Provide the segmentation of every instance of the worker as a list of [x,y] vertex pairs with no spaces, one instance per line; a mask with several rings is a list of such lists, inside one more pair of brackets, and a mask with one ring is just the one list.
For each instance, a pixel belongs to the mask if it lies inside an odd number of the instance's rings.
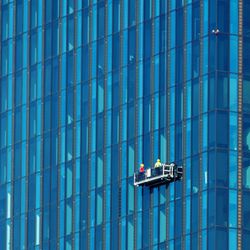
[[145,169],[144,168],[144,164],[142,164],[144,163],[140,164],[140,168],[139,171],[140,173],[144,173]]
[[160,163],[160,159],[157,159],[157,161],[154,166],[154,168],[157,168],[162,166],[161,161]]

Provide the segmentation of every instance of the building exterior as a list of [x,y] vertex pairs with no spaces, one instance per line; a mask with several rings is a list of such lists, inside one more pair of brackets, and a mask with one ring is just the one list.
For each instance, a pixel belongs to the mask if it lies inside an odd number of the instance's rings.
[[[198,249],[249,249],[250,241],[250,25],[250,2],[244,0],[74,0],[1,0],[0,25],[0,193],[0,249]],[[184,181],[153,188],[133,187],[133,174],[142,162],[148,167],[152,166],[158,157],[163,162],[175,162],[184,166]]]

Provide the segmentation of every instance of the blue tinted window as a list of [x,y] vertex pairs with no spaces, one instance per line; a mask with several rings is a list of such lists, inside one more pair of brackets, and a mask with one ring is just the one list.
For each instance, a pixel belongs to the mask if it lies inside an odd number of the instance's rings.
[[1,185],[0,188],[0,220],[3,221],[1,220],[5,219],[6,209],[7,205],[6,207],[7,200],[6,202],[6,185]]
[[23,83],[22,78],[22,73],[18,73],[16,76],[15,89],[15,106],[17,106],[21,104],[22,102],[22,92],[23,88],[22,87]]
[[230,12],[229,11],[230,1],[226,0],[218,0],[218,10],[217,10],[219,14],[218,15],[218,26],[220,30],[224,33],[228,33],[229,31],[229,24],[230,24],[229,20],[229,16]]
[[193,79],[192,86],[192,116],[197,116],[199,111],[199,84],[198,79],[194,80]]
[[87,9],[83,9],[82,16],[82,44],[84,45],[88,43],[89,25],[89,10]]
[[[211,73],[212,72],[216,69],[217,62],[216,61],[216,53],[214,53],[216,49],[216,36],[209,36],[209,63],[210,61],[209,65],[209,69]],[[220,53],[220,61],[222,61],[225,59],[221,58],[221,57],[223,53],[221,51]],[[221,42],[220,45],[222,44]],[[219,56],[218,59],[219,61]],[[224,49],[223,50],[224,52]]]
[[81,66],[82,70],[82,81],[84,82],[88,80],[89,75],[88,68],[89,54],[89,50],[88,46],[84,46],[82,50],[82,68]]
[[[250,75],[250,67],[247,66],[250,64],[250,56],[249,58],[250,50],[250,38],[248,37],[244,37],[243,40],[243,73],[249,75]],[[250,8],[250,5],[249,6]],[[250,34],[250,31],[249,32]]]
[[136,75],[136,71],[135,64],[133,64],[128,67],[128,102],[133,101],[135,97],[135,87]]
[[30,141],[29,159],[29,174],[33,174],[35,172],[36,160],[36,143],[34,139]]
[[243,212],[242,210],[243,222],[243,228],[247,230],[250,230],[250,226],[248,222],[247,224],[247,221],[250,220],[250,209],[248,205],[250,201],[250,193],[246,191],[244,192],[243,193],[243,206],[242,208]]
[[146,20],[151,18],[151,11],[152,11],[151,9],[152,5],[151,0],[147,0],[149,1],[144,1],[144,19]]
[[120,50],[119,52],[120,47],[120,43],[119,38],[120,40],[119,34],[115,34],[113,37],[113,47],[112,56],[113,54],[112,60],[113,70],[118,69],[119,65],[120,55]]
[[227,35],[220,35],[218,38],[218,70],[227,71],[229,70],[229,36]]
[[2,68],[1,74],[3,75],[7,75],[8,71],[8,43],[2,43],[1,54],[2,54],[1,57],[1,70]]
[[113,79],[112,88],[112,105],[113,107],[118,106],[119,102],[119,77],[118,72],[113,72],[112,81]]
[[3,112],[7,110],[7,96],[8,98],[7,93],[7,78],[3,78],[1,79],[0,88],[0,112]]
[[151,38],[152,32],[151,21],[147,21],[146,23],[145,21],[144,28],[144,57],[147,58],[151,56]]
[[[216,245],[215,249],[224,249],[222,248],[228,249],[228,232],[227,228],[218,228],[216,231],[216,238],[217,236],[215,243],[216,241]],[[223,199],[223,197],[220,198]],[[227,214],[226,212],[225,214]]]
[[22,36],[18,36],[16,39],[16,63],[15,67],[16,65],[16,70],[18,70],[22,67],[23,53],[23,41]]
[[2,40],[4,40],[8,38],[8,34],[9,32],[8,33],[9,26],[8,28],[9,24],[8,19],[9,18],[8,13],[8,8],[6,7],[2,7]]
[[31,28],[33,28],[37,26],[38,22],[38,0],[32,0],[31,3],[31,13],[30,11],[31,19]]
[[228,185],[228,152],[218,151],[216,155],[216,180],[217,186],[222,186],[227,187]]
[[47,61],[46,65],[45,66],[45,79],[44,94],[46,96],[50,94],[51,92],[51,73],[52,75],[51,69],[52,71],[51,66],[51,61]]
[[52,101],[51,106],[51,112],[53,116],[53,118],[51,124],[51,128],[53,129],[57,129],[58,125],[58,97],[57,95],[53,95],[52,98],[51,103]]
[[67,54],[67,85],[73,85],[74,77],[74,66],[73,53],[71,52]]
[[37,117],[35,116],[37,116],[36,109],[37,109],[36,102],[35,102],[31,104],[30,107],[30,117],[29,122],[30,120],[30,127],[29,125],[30,131],[30,137],[31,137],[35,136],[36,132]]
[[[176,32],[176,46],[178,46],[182,45],[183,41],[184,30],[183,23],[184,25],[183,20],[183,8],[182,8],[176,11],[176,29],[178,29],[178,32]],[[183,0],[179,0],[181,1]]]
[[130,63],[134,63],[135,61],[136,53],[135,55],[136,51],[136,31],[134,27],[129,29],[128,37],[129,41],[128,46],[128,62]]
[[105,10],[104,6],[105,8],[104,2],[100,2],[98,5],[98,38],[100,38],[104,36],[105,30],[105,21],[104,23],[105,17]]
[[199,125],[198,118],[193,118],[192,123],[192,154],[194,154],[198,153],[199,137]]
[[45,58],[47,58],[51,57],[52,47],[52,29],[51,24],[50,24],[46,26],[45,31]]
[[17,108],[15,111],[15,142],[17,142],[21,140],[21,127],[22,129],[21,123],[22,125],[21,121],[22,123],[21,119],[22,115],[21,114],[21,108]]
[[45,1],[45,17],[46,23],[50,22],[52,18],[52,7],[53,1]]
[[0,135],[0,148],[3,148],[7,146],[7,117],[5,113],[3,116],[2,114],[0,118],[1,118],[0,122],[1,120],[0,127],[1,130]]
[[192,17],[192,26],[193,36],[193,40],[198,39],[200,35],[200,9],[199,2],[197,2],[193,4]]
[[228,86],[228,76],[225,74],[221,74],[223,73],[219,74],[218,73],[217,84],[217,94],[216,92],[217,98],[217,105],[218,109],[228,109]]
[[67,45],[67,50],[69,51],[73,49],[74,47],[74,34],[75,36],[74,29],[74,15],[69,15],[67,21],[68,21],[67,26],[67,36],[68,40]]
[[194,42],[192,45],[192,70],[193,74],[191,75],[195,78],[198,77],[200,68],[199,63],[200,65],[200,49],[199,42]]
[[[54,56],[59,54],[59,27],[58,22],[53,22],[52,25],[52,55]],[[74,34],[74,30],[72,30],[73,35]]]
[[228,136],[229,132],[229,128],[228,113],[226,112],[219,112],[217,113],[216,122],[216,134],[217,136],[216,140],[216,144],[219,148],[220,147],[228,148],[228,143],[229,141]]
[[59,73],[58,58],[54,58],[52,62],[52,93],[57,93],[58,91],[58,87],[59,75],[58,75]]
[[35,64],[36,63],[38,58],[37,59],[38,54],[36,53],[38,53],[37,48],[37,33],[33,33],[32,35],[31,33],[31,49],[30,58],[30,62],[31,64]]
[[134,0],[130,0],[129,3],[129,12],[128,25],[130,26],[135,25],[136,9],[136,1]]
[[[216,215],[216,206],[215,193],[214,189],[210,189],[208,193],[208,226],[213,226],[215,225]],[[211,241],[212,242],[215,242],[213,241],[212,240],[211,238]]]
[[46,131],[50,129],[51,125],[51,101],[50,97],[48,97],[45,99],[44,108],[44,118],[45,116],[44,123],[44,130]]
[[[14,150],[15,150],[14,155],[14,174],[15,178],[17,178],[21,177],[22,167],[21,162],[22,162],[21,160],[22,158],[21,154],[22,156],[21,149],[21,144],[16,144]],[[19,188],[17,192],[20,192],[20,188]],[[19,196],[21,195],[17,195],[15,196]]]
[[250,234],[249,230],[243,230],[242,241],[242,249],[247,249],[249,247],[250,243]]
[[150,79],[151,74],[150,67],[151,63],[150,65],[150,60],[148,60],[144,62],[144,67],[143,84],[143,95],[146,97],[150,95],[150,85],[151,87],[150,81],[151,77]]
[[209,110],[213,110],[215,107],[215,95],[216,97],[215,90],[215,78],[214,74],[211,74],[209,78],[209,95],[208,93],[209,101],[208,99],[209,103],[208,103],[209,105]]
[[118,31],[120,29],[119,25],[120,27],[120,1],[118,0],[114,0],[113,3],[113,31],[114,33]]
[[98,115],[97,120],[97,150],[102,150],[103,148],[104,136],[103,131],[104,133],[103,128],[104,124],[103,123],[103,115]]
[[18,34],[22,32],[23,30],[23,1],[21,0],[17,0],[19,1],[15,1],[17,2],[16,9],[16,33]]
[[102,39],[98,41],[97,47],[98,51],[98,55],[97,70],[98,76],[101,77],[104,75],[104,40]]
[[[50,162],[51,148],[51,143],[50,134],[47,133],[44,137],[44,150],[43,148],[44,152],[43,151],[44,155],[43,158],[44,160],[44,168],[48,168],[50,166]],[[47,182],[49,180],[48,178]]]

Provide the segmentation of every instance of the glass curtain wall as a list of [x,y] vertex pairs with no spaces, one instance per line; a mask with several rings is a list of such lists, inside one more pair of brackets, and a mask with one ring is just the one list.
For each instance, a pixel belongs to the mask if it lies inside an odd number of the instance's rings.
[[[250,157],[249,153],[250,143],[249,131],[250,125],[249,99],[250,85],[249,57],[250,41],[248,16],[250,5],[244,0],[242,13],[242,1],[229,0],[67,0],[2,0],[0,15],[1,42],[0,53],[0,249],[198,249],[236,249],[241,243],[244,250],[249,244]],[[158,157],[163,162],[175,162],[184,166],[184,181],[153,188],[133,186],[133,174],[142,162],[151,168]],[[238,180],[237,173],[242,170],[242,182]],[[243,167],[239,164],[242,155]],[[238,236],[242,229],[242,239]]]

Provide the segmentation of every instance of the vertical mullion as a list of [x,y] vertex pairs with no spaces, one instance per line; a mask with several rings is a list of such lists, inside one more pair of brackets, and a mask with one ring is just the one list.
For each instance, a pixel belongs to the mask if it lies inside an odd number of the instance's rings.
[[[59,60],[58,67],[58,132],[58,163],[59,163],[63,162],[61,160],[61,140],[62,142],[61,135],[61,117],[62,115],[61,110],[62,104],[61,106],[62,98],[61,92],[62,88],[61,84],[62,80],[61,78],[62,66],[62,4],[61,0],[59,0],[59,27],[59,51],[58,62]],[[58,187],[57,198],[57,246],[59,249],[60,241],[60,202],[61,182],[61,167],[62,165],[60,164],[60,168],[59,166],[57,172],[58,177],[57,182]]]
[[[167,73],[166,80],[167,78],[166,87],[166,99],[167,97],[166,104],[167,104],[166,113],[167,120],[166,121],[166,136],[167,140],[166,157],[166,161],[169,162],[170,158],[170,68],[169,66],[171,62],[170,59],[170,53],[171,35],[171,31],[170,33],[171,26],[171,22],[170,7],[170,1],[168,1],[167,4],[167,46],[166,44],[167,52],[167,70],[166,68]],[[166,226],[167,224],[166,231],[166,238],[167,246],[165,247],[169,247],[169,202],[170,200],[169,189],[166,189]]]
[[[139,91],[139,69],[138,64],[139,66],[139,59],[138,61],[139,55],[139,42],[138,44],[139,38],[139,9],[138,4],[139,6],[139,1],[135,1],[136,29],[136,42],[135,46],[136,46],[135,50],[136,55],[135,58],[136,63],[135,84],[135,119],[134,123],[135,127],[135,135],[134,152],[135,150],[134,157],[134,165],[136,166],[139,160],[138,157],[138,117],[139,111],[138,107]],[[134,208],[136,213],[134,222],[134,249],[137,249],[137,241],[136,243],[137,237],[137,233],[138,227],[141,225],[138,225],[138,198],[139,193],[135,188],[134,193]],[[135,167],[134,167],[134,171],[135,171]]]
[[151,55],[150,72],[150,92],[151,98],[150,96],[151,110],[151,119],[150,123],[151,123],[150,129],[151,127],[150,136],[151,153],[150,156],[150,163],[153,164],[154,158],[154,118],[155,114],[154,105],[154,69],[155,61],[154,54],[155,36],[155,17],[154,19],[155,11],[155,0],[151,0],[152,11],[151,18],[151,24],[152,28],[151,37]]
[[[26,232],[25,243],[25,247],[28,248],[28,229],[29,225],[28,220],[29,216],[29,208],[28,204],[29,196],[29,175],[30,177],[29,168],[29,140],[30,138],[29,133],[30,127],[29,129],[30,119],[30,107],[29,98],[30,70],[30,50],[28,49],[27,52],[27,87],[26,91],[27,95],[26,104],[27,120],[26,127],[26,173],[26,180],[27,178],[26,185],[26,195],[25,193],[26,199]],[[27,9],[28,16],[27,20],[28,19],[27,23],[28,27],[27,26],[28,33],[27,48],[29,48],[30,48],[30,38],[31,40],[30,31],[30,7],[31,3],[32,2],[28,1],[27,5],[28,11]],[[34,232],[36,232],[36,230],[34,227]]]
[[[45,50],[44,45],[45,47],[45,0],[42,3],[42,48],[42,70],[41,75],[42,73],[41,80],[42,85],[41,88],[41,101],[42,105],[41,110],[41,153],[41,171],[40,182],[41,194],[40,201],[41,207],[45,207],[43,205],[43,192],[44,194],[43,185],[43,174],[44,176],[43,168],[43,164],[44,162],[43,157],[44,149],[43,151],[44,145],[44,100],[44,79],[45,81],[44,74],[44,64]],[[40,222],[41,228],[40,234],[41,240],[41,248],[43,248],[43,223],[44,210],[42,208],[41,219],[41,224]]]
[[237,243],[238,249],[242,249],[242,133],[243,135],[242,126],[243,125],[242,118],[242,103],[243,95],[242,91],[243,85],[243,64],[242,66],[243,60],[243,1],[239,0],[238,7],[239,8],[238,13],[238,35],[239,39],[238,50],[238,74],[239,72],[238,79],[238,158],[237,162],[238,168],[238,195],[237,199],[238,207],[238,214],[237,218],[238,222],[238,226]]
[[[198,228],[198,249],[202,249],[202,197],[202,163],[203,165],[202,158],[202,141],[203,135],[202,137],[203,129],[203,122],[202,118],[203,106],[202,107],[203,99],[203,76],[202,78],[203,70],[203,33],[204,27],[203,18],[200,18],[200,47],[199,54],[200,52],[199,69],[199,150],[198,148],[199,156],[199,183],[198,204],[199,223]],[[203,7],[203,2],[204,1],[200,0],[200,17],[203,17],[203,12],[204,14]]]
[[[88,67],[89,75],[89,83],[88,107],[89,105],[88,114],[88,132],[89,130],[88,139],[88,167],[87,165],[88,171],[88,190],[87,213],[89,219],[90,217],[90,205],[89,205],[91,201],[90,193],[91,185],[91,167],[90,169],[91,163],[91,156],[92,128],[92,123],[91,119],[92,115],[92,83],[91,85],[92,71],[92,34],[91,30],[93,22],[92,18],[93,14],[93,11],[92,0],[90,0],[89,3],[89,28],[90,26],[89,33],[89,63]],[[90,249],[90,220],[88,220],[87,223],[88,234],[87,237],[87,249]]]
[[11,166],[12,170],[11,172],[12,188],[12,193],[11,202],[12,206],[11,209],[11,229],[10,245],[10,249],[13,249],[14,247],[14,151],[14,126],[15,122],[14,101],[14,96],[15,76],[15,49],[16,41],[15,37],[16,33],[16,4],[14,1],[13,8],[13,64],[12,83],[12,128],[12,137],[11,142],[12,140],[11,151],[12,156],[11,159]]
[[108,79],[107,75],[108,71],[108,3],[105,3],[105,18],[104,16],[105,21],[104,40],[104,117],[103,124],[104,130],[103,128],[104,133],[103,148],[103,205],[102,203],[103,209],[103,215],[102,236],[102,248],[106,250],[106,203],[107,199],[106,194],[106,190],[107,186],[106,182],[107,172],[106,174],[107,168],[107,118],[107,97],[108,99],[107,90],[107,85]]
[[185,0],[184,11],[183,25],[184,29],[184,33],[183,50],[184,51],[183,56],[183,107],[183,114],[182,141],[182,148],[183,156],[182,154],[183,163],[183,167],[184,171],[183,172],[182,197],[183,201],[182,210],[182,219],[183,217],[182,226],[182,250],[186,249],[186,173],[185,169],[186,163],[186,146],[185,148],[186,142],[186,110],[187,104],[186,106],[187,98],[186,82],[186,78],[187,72],[186,74],[187,66],[186,68],[187,52],[186,40],[187,30],[187,1]]
[[118,195],[118,210],[119,208],[118,215],[118,219],[119,223],[118,228],[119,232],[118,233],[118,246],[120,250],[121,242],[122,224],[121,213],[122,207],[121,209],[122,202],[121,197],[122,199],[122,186],[121,188],[122,183],[121,179],[122,177],[122,173],[121,169],[122,163],[122,143],[123,123],[123,99],[122,101],[123,93],[123,67],[122,69],[123,63],[123,48],[124,40],[123,36],[124,20],[124,0],[120,0],[120,35],[119,37],[120,41],[119,56],[120,54],[119,71],[119,129],[118,154],[118,163],[119,161],[118,170],[118,190],[119,188]]
[[[150,158],[150,162],[151,166],[153,165],[154,157],[154,124],[155,110],[154,99],[155,101],[154,94],[154,68],[155,64],[154,57],[155,34],[155,21],[154,17],[155,13],[155,0],[151,0],[151,4],[152,8],[151,13],[151,25],[152,29],[151,36],[151,42],[150,69],[150,99],[151,113],[150,118],[151,116],[150,125],[150,132],[149,130],[150,136],[150,152],[151,150]],[[153,209],[154,201],[154,194],[153,189],[150,188],[150,204],[149,211],[150,209],[149,228],[149,247],[153,247],[153,222],[153,217],[154,211],[153,213],[154,207]]]
[[76,195],[75,193],[76,189],[75,185],[76,181],[76,111],[77,101],[76,94],[77,74],[77,65],[76,67],[77,59],[77,0],[74,0],[74,39],[73,60],[74,69],[73,76],[73,104],[73,130],[72,155],[73,159],[72,168],[72,241],[71,245],[73,250],[75,249],[75,217]]

